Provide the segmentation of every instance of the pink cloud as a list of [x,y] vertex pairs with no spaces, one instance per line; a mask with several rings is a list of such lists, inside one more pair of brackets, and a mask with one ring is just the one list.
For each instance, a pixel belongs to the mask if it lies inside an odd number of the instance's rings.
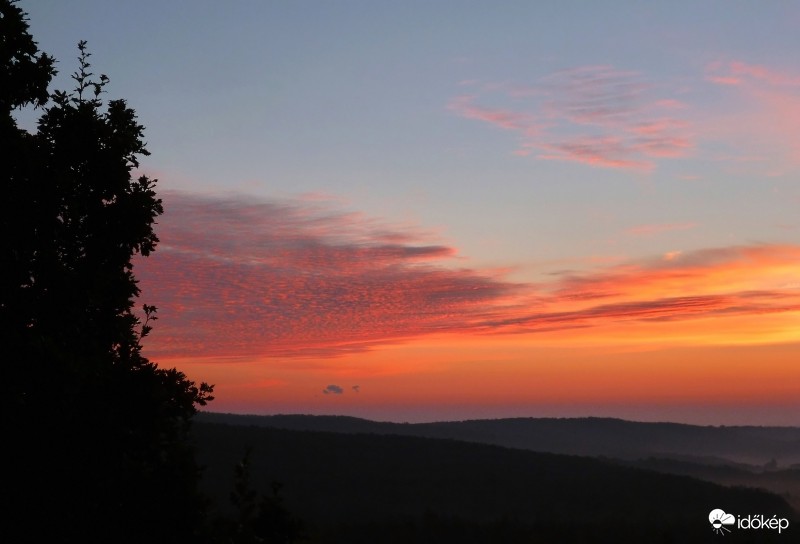
[[167,212],[159,223],[160,248],[155,254],[136,263],[136,272],[147,302],[158,306],[161,319],[148,345],[155,355],[211,355],[332,356],[421,335],[471,328],[489,310],[516,290],[516,286],[488,273],[446,267],[441,261],[455,255],[454,248],[428,243],[412,230],[392,235],[391,228],[356,214],[337,213],[305,203],[202,198],[177,192],[164,195]]
[[637,236],[648,236],[658,234],[665,232],[680,230],[688,230],[696,227],[698,223],[690,222],[684,223],[662,224],[653,224],[639,225],[626,229],[626,234]]
[[545,145],[546,152],[539,154],[539,158],[566,161],[572,161],[590,165],[605,167],[644,170],[650,170],[654,168],[654,164],[650,161],[644,160],[636,160],[629,158],[634,155],[633,150],[625,145],[620,139],[612,137],[586,137]]
[[[535,155],[539,158],[575,162],[607,168],[653,170],[656,159],[680,157],[688,153],[694,145],[689,125],[685,120],[662,115],[667,111],[683,109],[686,105],[674,99],[658,98],[655,86],[645,81],[638,73],[617,70],[608,66],[589,66],[554,73],[541,79],[536,86],[502,85],[484,86],[482,95],[456,97],[448,106],[450,110],[465,118],[478,120],[519,133],[521,143],[514,154],[521,156]],[[501,108],[478,105],[477,101],[501,101],[510,104]]]
[[453,99],[448,106],[448,109],[454,111],[461,116],[470,119],[474,119],[486,122],[497,127],[509,130],[521,130],[527,132],[535,128],[534,120],[532,116],[522,113],[501,109],[491,109],[485,108],[475,105],[473,96],[460,96]]
[[771,85],[778,86],[800,86],[800,77],[785,72],[781,72],[761,65],[755,65],[733,60],[728,66],[731,74],[735,77],[746,77],[763,81]]
[[704,130],[708,137],[725,142],[733,149],[732,156],[755,157],[766,165],[753,165],[754,173],[765,176],[780,175],[800,165],[800,141],[797,137],[800,120],[800,75],[782,69],[738,61],[718,62],[710,63],[706,68],[706,79],[714,83],[729,87],[736,92],[730,95],[732,99],[737,101],[735,112],[726,111],[706,120]]
[[[606,266],[582,273],[560,272],[549,282],[525,285],[508,281],[499,272],[452,267],[454,251],[452,247],[433,243],[413,229],[386,236],[397,228],[356,214],[344,213],[298,201],[269,202],[250,199],[198,197],[180,193],[164,194],[166,213],[159,222],[160,247],[153,255],[134,264],[145,302],[158,306],[160,320],[144,346],[151,357],[330,357],[371,350],[384,345],[440,333],[482,334],[555,331],[631,320],[648,322],[800,311],[800,290],[786,288],[800,278],[800,246],[750,246],[671,254],[646,261]],[[661,225],[639,230],[652,232],[685,226]],[[402,241],[387,244],[387,237]]]
[[737,77],[729,76],[707,76],[707,80],[717,84],[724,85],[737,86],[742,84],[742,79]]
[[706,65],[706,80],[722,85],[738,86],[748,84],[767,85],[773,87],[800,87],[800,76],[787,71],[761,65],[752,64],[736,60],[727,62],[716,61]]
[[647,137],[648,136],[660,135],[668,131],[685,129],[688,125],[686,122],[668,118],[659,118],[637,123],[630,126],[628,130],[632,133]]
[[544,85],[552,92],[544,105],[549,114],[558,118],[566,117],[571,122],[581,125],[592,125],[611,126],[619,124],[627,124],[627,119],[641,109],[641,97],[649,87],[635,73],[619,71],[607,66],[588,66],[559,72],[543,78]]
[[689,106],[687,104],[681,101],[674,99],[663,99],[655,101],[655,105],[661,108],[677,110],[685,109]]
[[693,144],[691,140],[687,138],[677,137],[653,137],[651,138],[643,138],[636,144],[635,149],[640,152],[648,156],[655,158],[676,158],[685,156],[688,150],[692,148]]

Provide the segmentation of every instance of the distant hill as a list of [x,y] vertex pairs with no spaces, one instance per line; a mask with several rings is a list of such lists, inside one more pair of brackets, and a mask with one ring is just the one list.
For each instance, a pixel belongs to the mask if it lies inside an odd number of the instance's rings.
[[774,460],[782,468],[800,462],[800,427],[700,426],[671,423],[656,423],[634,422],[608,418],[539,419],[535,418],[519,418],[412,424],[379,422],[344,416],[276,415],[272,416],[240,415],[203,412],[196,417],[201,421],[296,430],[309,430],[342,433],[370,433],[454,439],[536,451],[591,456],[604,456],[630,460],[654,457],[693,461],[708,465],[742,463],[753,465],[764,465]]
[[[201,463],[205,465],[204,480],[207,492],[215,499],[216,508],[224,510],[232,487],[234,465],[240,460],[248,446],[253,448],[253,484],[267,494],[274,480],[281,482],[287,508],[308,522],[312,542],[460,542],[535,542],[539,543],[602,542],[706,542],[713,536],[707,516],[712,508],[722,508],[729,512],[774,514],[794,519],[795,514],[783,499],[759,490],[727,488],[684,476],[667,475],[602,460],[505,448],[492,445],[420,437],[346,432],[293,431],[266,426],[236,425],[209,422],[216,416],[203,415],[193,426]],[[360,425],[359,420],[343,419],[341,423]],[[768,542],[758,533],[752,542]]]

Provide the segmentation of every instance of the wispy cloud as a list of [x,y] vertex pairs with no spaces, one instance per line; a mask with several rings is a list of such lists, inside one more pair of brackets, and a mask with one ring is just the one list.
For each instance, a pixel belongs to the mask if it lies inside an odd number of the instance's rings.
[[577,137],[557,143],[541,145],[545,152],[539,154],[538,158],[567,161],[572,161],[594,166],[614,168],[649,170],[654,166],[651,161],[633,159],[630,150],[620,138],[616,137],[606,136],[602,137]]
[[706,69],[706,78],[712,82],[724,85],[743,85],[756,82],[765,84],[775,87],[800,87],[800,76],[790,72],[763,65],[752,64],[741,61],[735,60],[726,62],[716,61],[709,63]]
[[537,132],[537,127],[532,116],[525,113],[502,109],[494,109],[486,108],[475,105],[475,96],[469,95],[464,95],[454,98],[449,104],[447,108],[466,118],[480,120],[506,130],[517,130],[522,131],[529,135]]
[[[540,79],[535,86],[485,84],[477,94],[459,96],[450,101],[448,108],[463,117],[482,121],[517,133],[519,142],[514,154],[526,156],[535,154],[537,158],[578,162],[599,167],[647,170],[653,169],[657,159],[685,156],[694,146],[689,123],[673,114],[687,106],[678,100],[663,97],[655,85],[646,81],[641,74],[617,70],[609,66],[587,66],[555,73]],[[487,104],[503,103],[502,107]]]
[[[560,271],[549,281],[533,284],[512,283],[494,272],[452,267],[454,248],[432,242],[412,228],[405,231],[356,214],[341,213],[306,202],[264,202],[234,198],[203,198],[177,193],[165,194],[168,212],[159,223],[160,248],[151,257],[137,261],[135,270],[146,301],[159,307],[160,320],[147,342],[148,353],[156,357],[333,357],[434,334],[484,334],[558,331],[632,321],[655,323],[741,316],[782,315],[800,311],[800,270],[800,246],[743,246],[682,253],[677,251],[645,261],[604,266],[581,272]],[[633,233],[645,234],[692,226],[688,224],[641,226]]]
[[697,223],[691,222],[686,222],[685,223],[653,224],[636,225],[625,230],[625,233],[634,236],[649,236],[663,233],[673,231],[688,230],[697,227]]
[[556,281],[544,287],[549,294],[538,299],[541,310],[493,322],[492,326],[519,326],[524,331],[549,330],[572,327],[586,327],[620,321],[675,321],[715,317],[749,316],[800,311],[800,291],[787,288],[794,278],[800,277],[800,246],[772,246],[767,245],[723,248],[684,253],[672,252],[659,259],[621,265],[587,273],[562,273]]
[[[716,85],[727,101],[736,100],[735,111],[727,111],[705,121],[704,131],[715,139],[727,143],[734,158],[744,157],[753,164],[750,168],[763,175],[770,176],[783,174],[800,166],[800,140],[797,135],[800,121],[800,73],[784,69],[734,60],[713,62],[706,66],[706,80]],[[727,162],[734,159],[725,155],[720,160]]]

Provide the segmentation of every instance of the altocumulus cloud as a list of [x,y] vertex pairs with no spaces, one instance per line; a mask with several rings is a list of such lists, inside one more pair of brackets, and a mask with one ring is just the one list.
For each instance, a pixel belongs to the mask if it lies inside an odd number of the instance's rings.
[[428,243],[425,235],[408,228],[393,228],[357,214],[342,213],[304,201],[257,201],[239,198],[208,198],[179,193],[164,193],[166,212],[157,228],[161,242],[156,253],[136,263],[136,273],[148,301],[158,306],[162,319],[148,346],[148,351],[161,356],[335,356],[427,334],[478,328],[495,307],[520,287],[488,273],[445,266],[443,260],[455,256],[454,248]]
[[151,257],[137,261],[135,270],[146,301],[157,306],[162,319],[147,342],[148,355],[159,357],[334,357],[438,333],[533,333],[599,326],[611,322],[638,321],[657,323],[746,316],[785,315],[783,327],[800,311],[800,291],[796,287],[800,271],[800,246],[754,245],[671,253],[657,258],[586,271],[554,273],[551,280],[534,284],[515,284],[487,271],[454,268],[446,261],[456,253],[452,247],[431,243],[427,236],[408,228],[393,228],[357,214],[341,213],[302,201],[273,202],[167,193],[158,232],[162,244]]

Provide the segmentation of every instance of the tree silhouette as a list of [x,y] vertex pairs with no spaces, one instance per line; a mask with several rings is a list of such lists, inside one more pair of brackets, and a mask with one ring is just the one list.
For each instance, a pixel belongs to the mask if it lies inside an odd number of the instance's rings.
[[282,484],[276,481],[271,482],[272,496],[261,493],[251,486],[251,462],[253,447],[247,446],[243,457],[235,466],[234,486],[229,498],[239,513],[235,521],[223,519],[218,522],[218,532],[224,535],[224,539],[235,544],[290,544],[306,540],[304,525],[302,521],[291,514],[284,505],[280,492]]
[[[109,78],[93,76],[85,41],[79,44],[79,68],[73,75],[75,90],[48,95],[47,88],[55,72],[53,58],[41,53],[29,33],[25,15],[13,0],[0,0],[0,140],[5,158],[1,166],[0,243],[0,344],[5,352],[3,410],[11,459],[3,489],[9,509],[6,514],[30,541],[175,542],[194,540],[204,508],[197,486],[199,472],[188,436],[190,420],[199,406],[212,399],[212,385],[194,383],[176,369],[162,369],[142,355],[141,339],[149,332],[157,308],[144,305],[144,324],[132,311],[139,293],[131,260],[136,253],[147,256],[159,242],[152,227],[163,208],[154,190],[156,180],[131,176],[140,156],[148,155],[135,113],[123,100],[102,100]],[[45,108],[34,134],[18,128],[13,110],[28,105]]]

